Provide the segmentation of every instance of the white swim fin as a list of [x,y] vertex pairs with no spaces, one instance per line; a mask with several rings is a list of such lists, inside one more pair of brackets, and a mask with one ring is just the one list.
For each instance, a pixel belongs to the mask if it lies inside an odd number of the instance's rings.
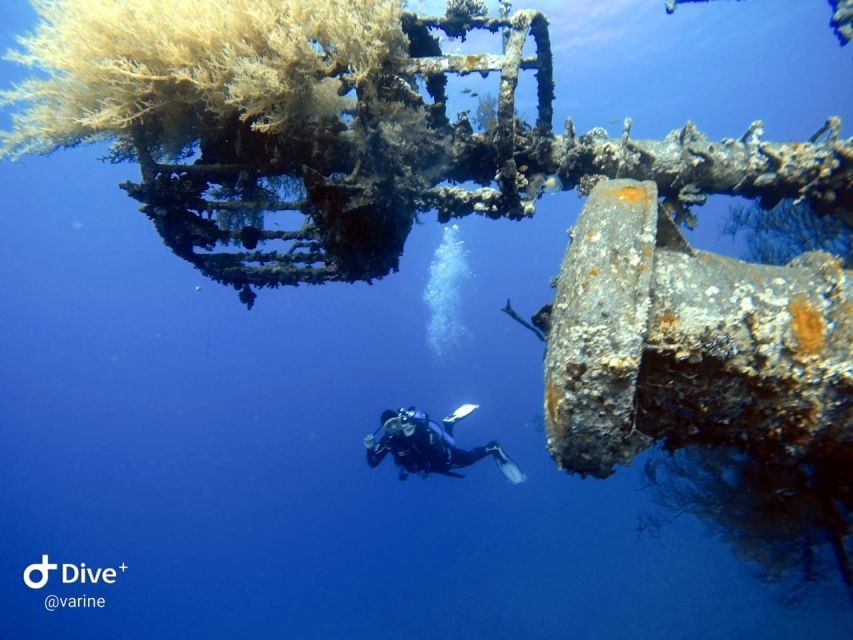
[[520,468],[506,453],[499,445],[493,456],[500,471],[511,484],[516,485],[525,482],[527,478]]
[[454,424],[463,418],[469,415],[474,411],[479,408],[480,405],[474,404],[463,404],[442,421],[446,424]]

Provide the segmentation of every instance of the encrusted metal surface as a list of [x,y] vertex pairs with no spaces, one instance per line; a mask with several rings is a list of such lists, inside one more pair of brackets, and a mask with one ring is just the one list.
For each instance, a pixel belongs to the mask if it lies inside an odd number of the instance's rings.
[[762,139],[764,124],[760,121],[753,122],[739,138],[724,138],[719,141],[711,140],[690,122],[680,129],[671,131],[663,140],[634,140],[630,138],[631,120],[626,118],[621,139],[609,139],[603,130],[597,130],[575,137],[571,120],[566,122],[566,133],[554,147],[559,156],[554,158],[565,189],[579,184],[584,176],[653,180],[670,208],[683,214],[687,206],[704,203],[708,194],[720,193],[759,199],[767,209],[786,197],[808,200],[819,212],[837,212],[853,224],[853,142],[840,136],[841,120],[831,116],[807,142],[770,142]]
[[783,267],[750,264],[703,252],[688,254],[663,247],[656,252],[651,317],[645,337],[645,354],[639,377],[637,428],[655,438],[665,437],[672,448],[693,444],[740,445],[747,442],[767,455],[786,457],[794,464],[826,446],[847,457],[853,470],[853,311],[850,286],[851,273],[843,270],[837,257],[817,252],[804,254]]
[[552,310],[545,362],[545,406],[549,449],[561,466],[579,473],[606,476],[615,463],[628,463],[635,453],[648,445],[650,440],[633,429],[634,404],[637,376],[643,351],[643,340],[648,318],[653,253],[657,216],[657,192],[654,183],[616,180],[600,183],[592,193],[577,224],[571,232],[572,243],[563,260]]
[[[842,216],[853,225],[853,141],[841,138],[841,120],[832,117],[806,142],[774,142],[762,140],[763,123],[754,121],[740,137],[711,141],[690,122],[660,140],[631,139],[631,118],[626,119],[621,136],[611,139],[602,128],[577,136],[570,118],[562,135],[552,133],[554,82],[547,18],[536,11],[521,11],[496,18],[469,14],[479,4],[462,2],[446,17],[430,18],[404,13],[401,25],[410,42],[408,57],[392,70],[377,70],[358,81],[343,71],[336,79],[356,95],[351,112],[308,123],[304,129],[277,136],[253,130],[252,123],[235,117],[199,132],[199,154],[185,164],[155,163],[142,129],[135,138],[135,156],[142,170],[142,183],[122,186],[139,201],[169,247],[209,277],[237,288],[250,307],[257,287],[376,279],[396,270],[407,237],[418,214],[435,211],[440,222],[472,214],[515,219],[530,218],[547,183],[585,194],[604,177],[654,181],[668,213],[681,223],[696,222],[691,206],[704,203],[708,194],[721,193],[759,199],[766,208],[785,198],[805,199],[820,212]],[[451,122],[448,116],[447,76],[472,74],[500,76],[493,123],[476,132],[464,110]],[[436,31],[461,40],[475,30],[490,32],[502,39],[502,54],[446,54]],[[518,76],[526,70],[536,71],[537,113],[534,125],[524,122],[514,113]],[[535,55],[522,55],[529,38],[535,45]]]
[[654,182],[604,181],[595,187],[572,234],[573,240],[562,264],[551,315],[545,369],[545,408],[549,450],[563,469],[604,478],[655,440],[664,438],[671,449],[693,444],[736,446],[766,460],[838,465],[840,460],[853,469],[853,308],[850,297],[850,273],[843,270],[837,258],[821,253],[806,254],[784,267],[755,265],[691,249],[667,216],[658,214]]
[[830,0],[830,4],[833,6],[834,12],[830,23],[843,47],[853,39],[853,0]]
[[[833,13],[830,23],[834,30],[842,46],[847,44],[853,37],[853,0],[828,0],[833,9]],[[674,13],[678,5],[692,3],[708,2],[711,0],[665,0],[665,7],[668,14]]]
[[[524,147],[535,147],[540,158],[549,154],[554,87],[546,18],[536,11],[521,11],[495,19],[457,13],[441,18],[422,18],[410,13],[403,16],[403,28],[410,40],[409,60],[392,73],[379,70],[360,82],[339,71],[341,84],[356,91],[356,106],[349,120],[335,118],[306,125],[305,130],[278,137],[253,130],[250,123],[235,119],[199,133],[200,157],[187,164],[163,164],[155,162],[142,128],[136,134],[134,155],[141,165],[142,183],[121,185],[143,204],[142,211],[151,218],[167,245],[179,256],[191,262],[207,276],[241,290],[241,299],[251,307],[257,287],[375,279],[394,271],[417,213],[436,206],[445,218],[460,209],[516,218],[533,215],[538,191],[524,189],[528,183],[515,164]],[[494,126],[476,135],[464,115],[452,127],[446,115],[446,75],[471,73],[501,75]],[[474,30],[492,31],[504,40],[503,54],[443,54],[435,29],[459,39]],[[515,114],[515,92],[521,70],[535,69],[538,83],[538,113],[535,127],[519,134],[522,127]],[[484,188],[469,191],[437,186],[446,180],[479,182]],[[522,56],[527,37],[534,38],[536,56]],[[424,93],[413,89],[423,80]],[[280,220],[284,229],[272,229]]]

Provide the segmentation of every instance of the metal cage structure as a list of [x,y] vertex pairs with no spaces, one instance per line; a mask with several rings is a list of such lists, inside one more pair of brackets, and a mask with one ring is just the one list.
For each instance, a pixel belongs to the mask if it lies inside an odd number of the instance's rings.
[[[167,246],[210,278],[239,289],[241,300],[251,307],[256,295],[252,288],[376,279],[397,269],[399,256],[416,215],[436,207],[447,219],[458,207],[510,217],[532,216],[537,192],[523,189],[527,182],[516,165],[533,136],[541,159],[550,156],[553,83],[547,21],[541,13],[523,10],[511,16],[424,18],[404,13],[402,28],[410,40],[409,59],[396,73],[379,72],[372,82],[359,82],[342,72],[341,81],[356,97],[355,111],[334,119],[311,123],[285,137],[260,133],[238,119],[214,124],[200,135],[197,155],[185,163],[158,163],[140,130],[134,137],[135,156],[141,168],[142,183],[123,183],[122,188],[142,203],[141,210],[152,220]],[[447,76],[473,74],[501,74],[495,127],[477,134],[464,116],[451,125],[447,115]],[[503,55],[444,55],[435,30],[457,39],[475,30],[485,30],[503,38]],[[515,116],[515,93],[521,71],[537,71],[538,116],[533,130]],[[390,141],[383,130],[390,122],[412,132]],[[471,190],[438,185],[448,180],[493,185]],[[536,56],[523,56],[524,44],[530,36],[535,40]],[[424,154],[423,139],[432,140]]]
[[[258,288],[340,281],[372,281],[396,270],[406,239],[418,214],[435,211],[440,222],[471,214],[522,219],[535,215],[535,202],[549,182],[585,195],[602,179],[654,180],[664,208],[677,222],[692,224],[691,206],[704,203],[708,194],[721,193],[757,199],[768,209],[785,197],[806,200],[820,213],[836,215],[853,225],[853,140],[840,138],[841,120],[831,116],[807,142],[771,142],[763,140],[763,122],[753,121],[741,137],[710,140],[690,122],[658,141],[631,138],[631,119],[626,117],[621,137],[613,139],[600,127],[578,136],[569,118],[561,135],[552,129],[554,91],[553,68],[547,18],[539,12],[526,10],[496,17],[451,14],[442,18],[403,13],[402,29],[410,41],[407,60],[357,79],[345,69],[334,72],[355,106],[337,116],[311,120],[284,135],[259,132],[236,114],[227,121],[212,122],[199,133],[196,154],[180,163],[158,163],[141,129],[134,134],[134,155],[141,168],[142,182],[121,185],[154,223],[166,245],[208,277],[239,289],[241,300],[251,308]],[[472,74],[500,76],[493,124],[475,131],[465,110],[448,118],[448,79]],[[500,53],[446,53],[442,40],[461,41],[476,31],[500,37]],[[520,76],[527,71],[536,73],[536,123],[528,124],[516,114],[516,93]],[[525,55],[525,44],[532,39],[536,53]]]

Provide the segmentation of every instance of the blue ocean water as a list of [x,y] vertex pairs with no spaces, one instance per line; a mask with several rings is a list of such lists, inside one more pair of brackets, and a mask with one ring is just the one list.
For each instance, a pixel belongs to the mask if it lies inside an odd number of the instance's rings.
[[[90,146],[0,165],[2,264],[0,319],[0,639],[156,638],[587,639],[843,638],[853,636],[853,611],[837,577],[790,609],[700,522],[685,516],[664,529],[661,538],[638,535],[639,516],[656,508],[642,487],[641,460],[607,480],[578,479],[555,470],[536,420],[542,409],[542,344],[499,311],[509,297],[520,314],[529,315],[551,298],[548,281],[558,270],[569,228],[584,202],[573,192],[544,196],[533,221],[514,222],[469,218],[458,222],[472,276],[462,282],[460,316],[465,336],[439,361],[429,347],[424,291],[443,227],[427,216],[409,237],[399,272],[375,283],[263,291],[249,313],[231,289],[215,285],[172,254],[116,183],[139,179],[136,166],[99,163],[106,147]],[[550,17],[556,67],[555,130],[571,114],[579,132],[601,125],[617,136],[624,116],[632,116],[634,138],[659,138],[691,119],[712,138],[739,137],[753,120],[763,119],[768,140],[805,140],[832,114],[853,122],[853,49],[841,48],[829,28],[830,3],[811,0],[750,0],[687,5],[667,17],[662,0],[529,0]],[[510,487],[489,460],[467,470],[465,480],[440,477],[399,481],[390,459],[374,470],[366,466],[362,438],[377,427],[381,410],[414,404],[441,416],[466,401],[482,407],[458,426],[458,443],[469,448],[497,437],[524,469],[528,482]],[[104,609],[45,611],[44,595],[23,585],[22,570],[44,554],[54,562],[126,568],[112,585],[50,585],[55,594],[105,597]],[[700,227],[689,239],[699,247],[737,256],[744,247],[719,233],[730,199],[716,197],[698,211]],[[35,18],[25,2],[3,0],[0,48],[7,49]],[[20,67],[1,64],[0,86],[23,79]],[[518,110],[532,109],[531,82]]]

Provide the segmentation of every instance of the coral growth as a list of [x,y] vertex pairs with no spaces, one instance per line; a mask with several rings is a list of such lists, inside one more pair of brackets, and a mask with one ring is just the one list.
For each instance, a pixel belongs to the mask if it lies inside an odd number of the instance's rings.
[[474,17],[487,15],[488,11],[486,4],[481,0],[449,0],[447,4],[446,15],[449,18],[469,19]]
[[194,144],[201,131],[236,115],[259,131],[281,134],[309,119],[338,114],[349,102],[340,96],[378,70],[392,68],[406,56],[407,40],[401,29],[402,0],[175,0],[167,4],[153,0],[32,0],[40,19],[34,33],[20,39],[21,49],[8,53],[8,58],[44,72],[1,94],[3,103],[24,103],[26,107],[13,115],[14,130],[0,134],[0,156],[16,157],[29,152],[47,152],[85,142],[110,139],[129,149],[132,136],[141,132],[149,144],[172,157]]
[[825,442],[826,449],[819,449],[794,466],[788,461],[762,457],[750,446],[746,452],[736,448],[695,446],[668,454],[659,450],[646,460],[644,474],[653,499],[661,507],[661,512],[645,514],[641,519],[641,528],[657,536],[663,527],[685,513],[699,517],[732,546],[737,556],[753,568],[764,581],[778,584],[786,601],[793,603],[800,599],[810,587],[829,580],[834,566],[853,603],[853,523],[851,519],[852,494],[849,473],[849,448],[844,452],[830,442]]
[[724,234],[733,236],[745,231],[746,249],[744,259],[757,263],[783,265],[802,253],[809,251],[824,251],[839,256],[845,268],[853,268],[853,229],[843,216],[820,215],[806,202],[795,204],[793,200],[784,200],[770,210],[764,210],[756,204],[731,208],[722,230]]

